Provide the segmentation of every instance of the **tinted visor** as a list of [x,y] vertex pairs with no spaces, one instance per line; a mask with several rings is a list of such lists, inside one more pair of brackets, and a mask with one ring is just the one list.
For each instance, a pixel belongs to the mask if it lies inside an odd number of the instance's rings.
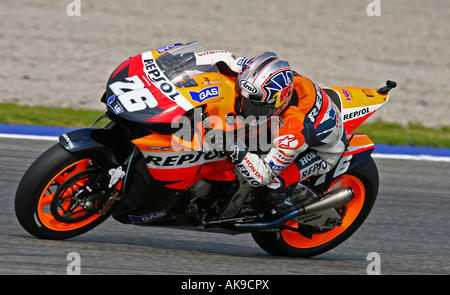
[[242,95],[238,94],[235,100],[235,111],[237,115],[241,115],[245,117],[250,116],[260,117],[262,116],[269,117],[273,115],[276,111],[275,104],[268,104],[264,102],[259,102],[244,98]]

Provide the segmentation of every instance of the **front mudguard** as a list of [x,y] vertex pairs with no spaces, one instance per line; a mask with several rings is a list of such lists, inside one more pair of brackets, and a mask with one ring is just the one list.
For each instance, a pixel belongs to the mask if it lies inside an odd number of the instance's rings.
[[72,153],[82,155],[93,159],[97,161],[102,165],[106,167],[117,167],[117,165],[123,165],[133,150],[133,144],[121,134],[106,128],[98,128],[92,127],[77,129],[60,135],[59,140],[60,144],[68,151]]

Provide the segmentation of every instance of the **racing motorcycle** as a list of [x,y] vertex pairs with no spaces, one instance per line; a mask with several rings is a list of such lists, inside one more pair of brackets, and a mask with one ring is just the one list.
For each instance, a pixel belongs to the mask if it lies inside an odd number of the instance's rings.
[[251,130],[245,124],[237,122],[234,106],[235,92],[235,75],[224,64],[196,65],[179,57],[188,52],[208,52],[199,42],[174,44],[146,52],[128,59],[117,67],[108,80],[106,90],[101,99],[107,109],[103,117],[109,122],[103,126],[77,129],[61,135],[58,142],[36,159],[23,176],[16,193],[15,202],[16,215],[23,228],[34,236],[45,239],[67,239],[89,231],[111,216],[121,223],[128,224],[208,231],[229,234],[251,233],[257,244],[269,254],[305,257],[321,254],[337,246],[348,238],[360,227],[373,207],[377,195],[379,183],[377,168],[371,156],[375,146],[367,135],[352,132],[388,100],[388,92],[397,85],[392,80],[379,89],[347,87],[323,87],[341,112],[349,143],[337,166],[326,174],[312,177],[289,188],[286,200],[280,204],[273,204],[265,198],[263,189],[255,188],[250,185],[251,180],[241,174],[220,149],[210,148],[216,131],[242,130],[250,137]]

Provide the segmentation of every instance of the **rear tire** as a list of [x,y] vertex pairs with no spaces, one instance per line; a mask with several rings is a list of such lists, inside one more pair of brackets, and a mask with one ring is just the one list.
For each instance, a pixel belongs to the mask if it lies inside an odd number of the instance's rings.
[[[58,143],[51,147],[33,162],[20,181],[15,198],[15,210],[18,221],[27,232],[39,238],[60,240],[70,238],[84,233],[94,228],[108,218],[109,214],[101,215],[85,209],[72,201],[75,188],[85,185],[92,180],[89,176],[93,174],[98,166],[95,162],[87,157],[73,154],[66,150]],[[62,210],[66,208],[69,212]],[[78,182],[75,178],[79,177]]]
[[[309,257],[318,255],[328,251],[336,247],[350,237],[363,223],[369,214],[375,202],[377,196],[379,183],[378,171],[374,159],[370,158],[352,170],[334,180],[330,187],[335,188],[342,186],[352,187],[356,196],[350,203],[346,205],[346,212],[342,221],[342,225],[323,233],[315,233],[310,240],[296,231],[285,229],[276,232],[258,233],[252,233],[253,238],[260,247],[267,252],[274,255],[301,257]],[[293,228],[298,227],[298,223],[291,221],[284,225]]]

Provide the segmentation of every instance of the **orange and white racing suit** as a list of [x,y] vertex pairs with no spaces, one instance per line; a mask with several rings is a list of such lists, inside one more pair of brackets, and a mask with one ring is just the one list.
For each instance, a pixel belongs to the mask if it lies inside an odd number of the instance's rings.
[[241,172],[255,178],[255,172],[260,174],[259,185],[266,185],[270,188],[276,189],[289,186],[312,176],[328,172],[334,167],[345,150],[346,142],[346,137],[340,113],[336,106],[323,90],[308,79],[297,74],[294,77],[294,93],[290,104],[286,110],[282,112],[278,119],[280,124],[278,135],[273,142],[274,147],[270,149],[269,153],[261,159],[258,155],[248,152],[242,162],[236,165]]
[[[340,112],[337,107],[322,89],[308,79],[294,72],[294,92],[289,106],[277,117],[279,128],[273,141],[273,146],[266,155],[262,157],[247,150],[242,142],[238,143],[229,158],[251,185],[256,187],[265,185],[272,189],[284,188],[315,175],[323,174],[331,170],[338,162],[345,149],[347,140]],[[225,50],[209,51],[209,54],[197,56],[197,63],[212,64],[219,61],[225,62],[233,71],[238,72],[242,69],[242,65],[246,63],[246,58],[234,59],[233,55]]]

